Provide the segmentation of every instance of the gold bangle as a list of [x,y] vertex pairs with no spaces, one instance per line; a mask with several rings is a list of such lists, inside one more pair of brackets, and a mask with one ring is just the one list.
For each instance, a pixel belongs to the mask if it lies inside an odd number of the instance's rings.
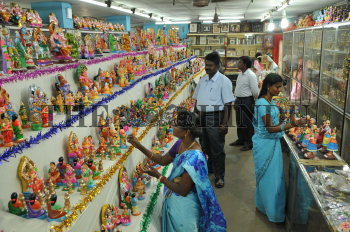
[[151,157],[148,158],[152,159],[154,154],[155,153],[152,153]]

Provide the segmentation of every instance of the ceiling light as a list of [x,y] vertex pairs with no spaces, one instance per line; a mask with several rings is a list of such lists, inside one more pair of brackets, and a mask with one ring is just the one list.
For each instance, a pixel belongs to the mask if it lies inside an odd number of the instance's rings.
[[161,21],[163,20],[159,17],[153,17],[151,18],[157,21]]
[[134,11],[136,12],[134,14],[142,17],[149,18],[151,17],[147,14],[142,13]]
[[159,25],[160,24],[189,24],[192,22],[190,21],[167,21],[163,22],[156,22],[155,24]]
[[212,17],[199,17],[199,20],[212,20],[214,18]]
[[219,16],[219,19],[222,20],[226,20],[230,19],[231,20],[244,19],[244,16]]
[[261,23],[262,22],[270,18],[270,14],[268,14],[264,15],[261,19]]
[[203,24],[209,24],[214,22],[211,20],[205,20],[201,22],[205,23]]
[[240,20],[220,20],[220,23],[236,23],[240,22]]
[[129,9],[126,9],[121,7],[113,6],[111,6],[111,8],[119,11],[131,14],[133,12]]
[[278,6],[277,11],[280,11],[284,9],[288,6],[287,3],[282,4],[279,8]]
[[284,17],[284,19],[283,17],[280,24],[282,29],[284,29],[288,27],[289,23],[288,19]]
[[267,30],[270,32],[274,31],[275,27],[275,25],[272,19],[270,19],[270,22],[269,22]]
[[100,6],[106,7],[106,4],[104,3],[93,0],[79,0],[79,1],[88,3]]

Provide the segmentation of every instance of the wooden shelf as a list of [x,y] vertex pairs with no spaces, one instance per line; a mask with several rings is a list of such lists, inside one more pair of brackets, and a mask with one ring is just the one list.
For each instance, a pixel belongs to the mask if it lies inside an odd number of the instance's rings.
[[267,33],[261,32],[239,32],[235,33],[190,33],[186,35],[191,36],[235,36],[239,35],[244,36],[247,34],[256,35],[264,35]]
[[261,46],[262,48],[263,44],[259,44],[247,45],[242,44],[234,45],[231,44],[227,46],[228,48],[241,47],[254,47]]
[[187,36],[221,36],[219,35],[223,36],[226,36],[226,33],[196,33],[192,34],[187,34]]

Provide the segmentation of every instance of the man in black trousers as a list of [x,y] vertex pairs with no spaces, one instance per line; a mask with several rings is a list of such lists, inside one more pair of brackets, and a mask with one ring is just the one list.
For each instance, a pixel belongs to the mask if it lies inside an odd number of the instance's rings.
[[237,78],[235,91],[234,94],[236,98],[234,106],[236,114],[236,118],[237,130],[238,139],[234,142],[229,145],[234,146],[244,146],[239,150],[243,151],[247,151],[252,149],[252,137],[254,133],[254,129],[252,124],[254,107],[254,103],[259,94],[258,79],[254,72],[251,70],[252,64],[252,60],[247,56],[243,56],[239,58],[238,67],[241,71]]
[[225,141],[225,136],[228,131],[228,125],[231,115],[231,104],[234,100],[232,89],[232,81],[219,72],[220,64],[220,55],[216,52],[208,54],[205,58],[205,68],[207,75],[200,80],[195,90],[193,98],[197,100],[196,103],[195,111],[199,113],[201,122],[202,131],[202,135],[200,139],[201,145],[204,153],[208,155],[208,167],[209,173],[214,173],[215,177],[215,185],[218,189],[224,187],[225,163],[225,153],[224,149]]

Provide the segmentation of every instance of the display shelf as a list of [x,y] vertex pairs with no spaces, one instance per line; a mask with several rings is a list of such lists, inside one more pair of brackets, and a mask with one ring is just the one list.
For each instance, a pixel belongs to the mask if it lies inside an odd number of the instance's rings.
[[227,47],[225,45],[221,44],[214,45],[212,44],[202,45],[204,44],[191,44],[191,46],[198,47]]
[[[115,173],[101,191],[86,207],[84,211],[70,227],[70,231],[84,231],[99,230],[100,221],[98,215],[103,203],[118,204],[118,199],[117,195],[118,189],[117,183],[118,173]],[[66,153],[64,144],[67,139],[68,133],[62,132],[59,137],[55,139],[55,144],[62,144],[53,152],[52,149],[52,144],[47,141],[26,151],[25,154],[29,157],[40,167],[38,171],[41,176],[45,176],[49,162],[53,160],[57,160],[59,156]],[[50,225],[57,225],[57,223],[50,223],[40,220],[27,220],[8,213],[3,213],[2,219],[0,223],[0,228],[12,228],[16,225],[15,232],[27,231],[28,226],[38,232],[43,231],[50,231]],[[17,166],[13,167],[14,163],[18,164],[19,157],[10,165],[7,163],[1,166],[0,174],[14,174],[3,183],[12,188],[1,188],[1,192],[5,191],[4,196],[8,195],[16,189],[20,189],[16,176],[16,170]],[[116,106],[137,98],[142,98],[144,86],[139,89],[133,89],[126,92],[125,99],[120,99],[110,102],[110,109],[114,109]],[[134,150],[124,164],[130,176],[137,163],[144,159],[144,156],[141,152]],[[178,90],[176,97],[171,98],[171,104],[177,105],[188,97],[191,92],[189,84],[191,79]],[[82,137],[92,134],[95,138],[96,128],[89,127],[84,127],[72,128],[72,131],[79,130],[78,136],[80,141],[82,141]],[[149,132],[142,142],[146,147],[150,147],[152,143],[152,138],[157,132],[157,128],[153,127]],[[79,193],[75,192],[71,197],[71,203],[81,202],[81,198]],[[117,164],[118,161],[104,161],[105,169],[107,172],[109,166]],[[7,198],[0,199],[1,205],[7,205]],[[58,202],[62,202],[61,192],[57,190],[58,196]],[[197,78],[204,73],[202,68],[200,72],[193,77]],[[88,119],[85,125],[91,125],[93,119]],[[56,157],[51,153],[55,153],[58,156]],[[147,200],[140,205],[145,205]],[[96,113],[101,114],[101,111]],[[139,134],[143,132],[141,130]],[[5,210],[3,207],[1,210]]]
[[223,36],[226,36],[226,33],[190,33],[186,35],[189,36],[221,36],[219,35]]
[[[341,231],[339,224],[342,222],[336,217],[332,216],[332,212],[335,208],[329,207],[329,203],[327,194],[323,194],[323,189],[318,187],[319,183],[314,180],[313,177],[317,172],[328,172],[333,173],[337,170],[350,171],[349,167],[337,154],[336,156],[337,160],[325,163],[318,160],[315,161],[305,162],[300,158],[299,150],[288,136],[284,136],[284,141],[290,155],[284,158],[289,160],[289,164],[290,168],[289,173],[289,182],[288,186],[289,191],[288,196],[289,196],[287,206],[287,231],[312,231],[335,232]],[[341,205],[344,200],[334,197],[332,198]]]

